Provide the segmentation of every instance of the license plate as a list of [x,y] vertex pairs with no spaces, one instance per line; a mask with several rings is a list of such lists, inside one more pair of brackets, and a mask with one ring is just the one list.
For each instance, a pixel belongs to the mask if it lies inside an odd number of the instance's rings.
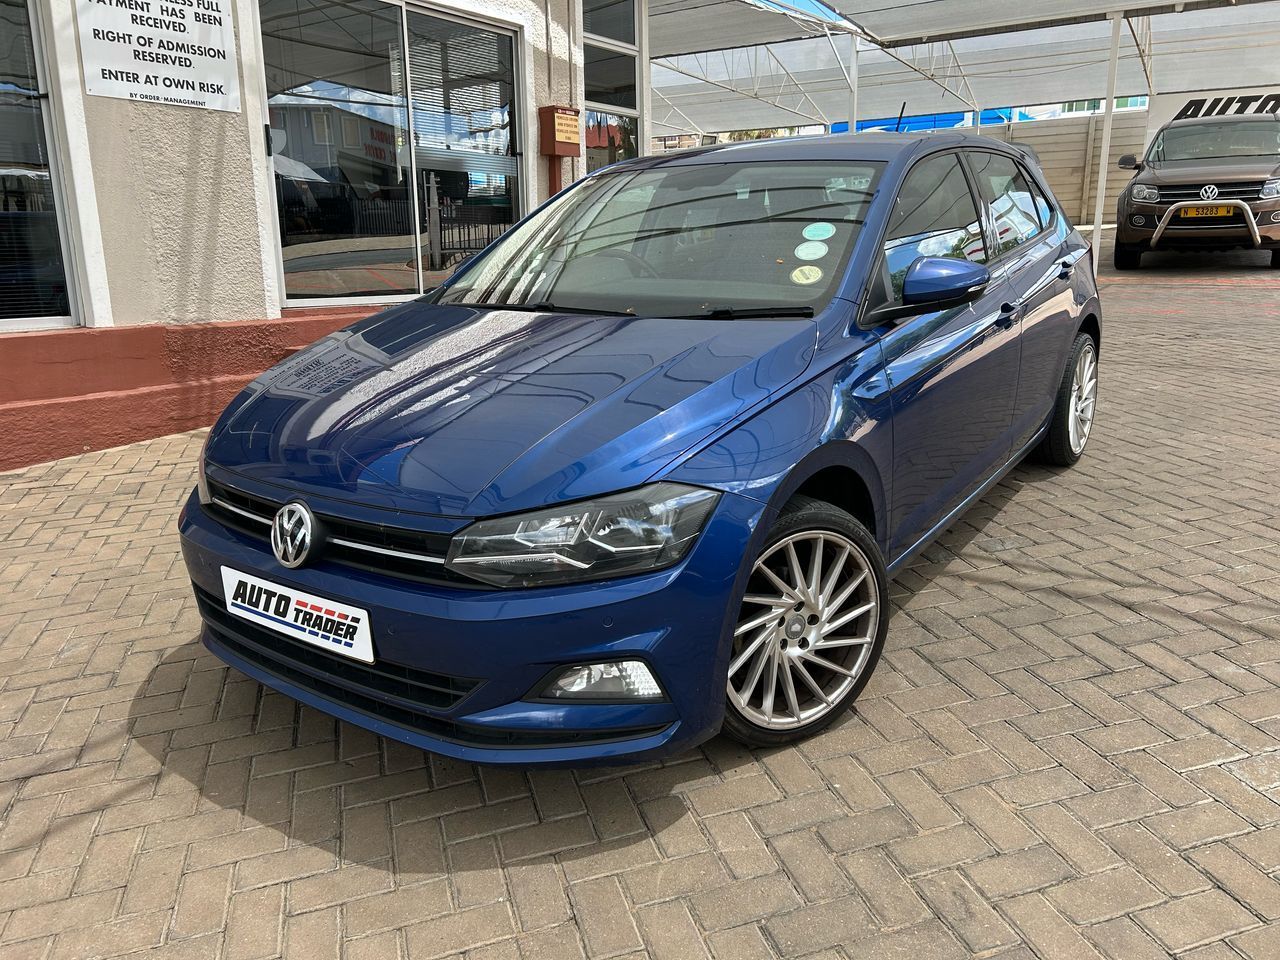
[[1233,212],[1234,208],[1227,206],[1197,206],[1193,207],[1183,208],[1180,212],[1180,216],[1184,218],[1209,217],[1219,217],[1230,216]]
[[226,608],[232,614],[283,635],[312,644],[322,649],[369,663],[374,663],[369,616],[366,610],[269,582],[224,566],[221,570]]

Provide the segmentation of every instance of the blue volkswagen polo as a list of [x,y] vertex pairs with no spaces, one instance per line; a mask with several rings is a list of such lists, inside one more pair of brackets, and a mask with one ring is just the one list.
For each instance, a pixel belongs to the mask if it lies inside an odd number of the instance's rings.
[[1057,204],[1030,156],[984,137],[859,135],[722,146],[612,165],[551,199],[426,297],[375,315],[294,355],[242,391],[212,429],[179,530],[209,649],[228,664],[295,699],[389,737],[468,761],[517,764],[615,762],[671,755],[722,731],[749,745],[776,745],[817,732],[849,709],[869,680],[886,641],[888,580],[1028,452],[1065,467],[1082,456],[1095,417],[1101,311],[1088,247]]

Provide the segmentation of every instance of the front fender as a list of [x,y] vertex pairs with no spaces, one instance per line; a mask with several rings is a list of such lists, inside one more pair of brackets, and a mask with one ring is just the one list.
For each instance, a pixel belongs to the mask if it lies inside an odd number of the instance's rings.
[[892,457],[891,407],[880,344],[875,342],[859,353],[819,375],[686,459],[682,464],[667,474],[668,479],[729,491],[767,504],[767,511],[754,539],[762,538],[779,510],[804,482],[825,467],[840,466],[856,471],[868,488],[877,518],[877,535],[882,541],[889,527],[887,514],[889,465]]

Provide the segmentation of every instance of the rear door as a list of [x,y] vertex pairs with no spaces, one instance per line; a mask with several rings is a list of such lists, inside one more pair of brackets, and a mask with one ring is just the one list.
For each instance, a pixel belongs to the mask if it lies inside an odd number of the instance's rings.
[[[1019,364],[1017,318],[1000,309],[1006,298],[1002,284],[994,283],[979,300],[964,306],[910,317],[884,332],[882,341],[893,406],[894,467],[891,488],[890,555],[895,559],[910,549],[1008,459]],[[908,173],[899,192],[884,239],[880,269],[867,306],[900,301],[902,279],[911,263],[923,256],[952,257],[982,263],[988,259],[986,239],[970,182],[955,151],[923,157]]]
[[995,279],[1006,284],[1009,302],[1016,310],[1021,331],[1021,364],[1012,425],[1012,448],[1014,453],[1030,441],[1048,417],[1061,376],[1075,311],[1071,276],[1082,251],[1068,249],[1069,225],[1028,171],[1011,157],[991,151],[970,149],[964,152],[982,202],[992,256],[989,266]]

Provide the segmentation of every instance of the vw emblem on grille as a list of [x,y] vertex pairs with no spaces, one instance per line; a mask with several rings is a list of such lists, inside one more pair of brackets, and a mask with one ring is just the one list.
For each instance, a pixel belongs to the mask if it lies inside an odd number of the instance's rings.
[[315,526],[314,518],[308,507],[300,501],[292,501],[282,506],[275,516],[271,528],[271,544],[275,556],[282,565],[289,568],[296,568],[302,565],[307,559],[312,546]]
[[1217,198],[1219,194],[1218,186],[1210,184],[1203,187],[1200,191],[1200,197],[1204,200],[1211,201]]

